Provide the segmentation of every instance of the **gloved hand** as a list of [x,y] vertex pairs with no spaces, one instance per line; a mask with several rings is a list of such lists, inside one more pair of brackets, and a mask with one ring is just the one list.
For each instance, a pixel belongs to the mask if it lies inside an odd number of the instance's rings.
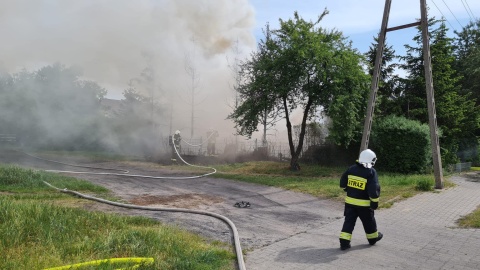
[[378,207],[378,202],[376,202],[370,201],[370,208],[374,210],[376,210]]

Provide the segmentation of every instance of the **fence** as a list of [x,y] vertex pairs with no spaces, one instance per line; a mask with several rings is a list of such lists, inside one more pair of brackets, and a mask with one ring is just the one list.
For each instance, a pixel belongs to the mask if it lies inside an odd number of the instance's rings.
[[5,143],[12,143],[16,142],[16,135],[14,134],[0,134],[0,142]]
[[471,162],[467,162],[465,163],[460,163],[454,164],[454,168],[455,172],[469,171],[471,168],[472,163]]
[[[218,140],[215,144],[215,155],[245,155],[252,154],[256,152],[260,152],[264,155],[282,160],[287,160],[291,158],[290,151],[288,143],[285,143],[270,141],[264,144],[258,140],[252,140],[246,141],[244,140],[237,142],[232,138],[228,139]],[[201,138],[187,139],[182,139],[180,154],[184,155],[203,156],[207,155],[207,143],[204,138],[200,137]],[[168,136],[162,140],[166,150],[170,151],[169,141]],[[304,150],[308,147],[304,146]],[[302,155],[304,151],[300,154]]]

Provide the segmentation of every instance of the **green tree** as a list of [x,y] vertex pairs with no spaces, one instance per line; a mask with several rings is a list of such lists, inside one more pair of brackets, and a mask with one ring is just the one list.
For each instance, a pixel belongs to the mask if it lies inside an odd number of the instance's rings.
[[[267,28],[266,39],[260,42],[258,52],[253,53],[251,59],[242,64],[242,72],[246,79],[239,88],[241,103],[229,116],[235,122],[238,132],[242,135],[250,136],[256,131],[262,115],[266,112],[271,116],[280,116],[285,119],[291,158],[290,165],[292,170],[299,169],[298,159],[302,150],[307,122],[314,116],[315,108],[322,107],[333,122],[330,132],[331,139],[340,144],[347,145],[359,137],[368,91],[368,77],[362,69],[363,57],[346,40],[341,32],[334,30],[329,31],[318,26],[323,17],[329,13],[326,9],[315,22],[308,22],[304,20],[295,11],[294,18],[286,21],[280,19],[280,28],[271,31]],[[300,110],[302,114],[298,142],[294,142],[292,126],[290,117],[294,110]]]
[[[375,116],[401,115],[401,108],[399,105],[398,101],[401,97],[400,77],[396,73],[396,68],[398,67],[398,63],[392,62],[397,58],[394,48],[385,43],[380,70],[380,75],[376,103],[376,107]],[[378,46],[378,37],[374,37],[374,41],[370,46],[368,51],[365,55],[369,64],[369,74],[373,76],[375,60]]]
[[101,136],[97,136],[98,120],[100,113],[100,101],[107,92],[96,83],[91,81],[81,80],[79,71],[73,68],[68,68],[59,64],[42,67],[35,72],[29,72],[25,70],[15,74],[2,76],[0,86],[0,101],[2,116],[2,132],[15,133],[19,141],[25,146],[44,147],[53,147],[65,149],[79,148],[83,149],[96,147],[100,144]]
[[[444,22],[440,22],[439,27],[430,32],[432,70],[438,126],[441,130],[443,135],[440,139],[440,143],[442,148],[442,156],[447,164],[454,163],[457,159],[456,155],[460,141],[466,139],[470,140],[475,140],[475,131],[479,128],[478,108],[475,104],[475,100],[468,94],[463,94],[459,84],[461,76],[457,74],[453,67],[455,60],[453,52],[453,40],[447,36],[447,29]],[[419,46],[415,47],[406,45],[407,49],[407,55],[402,58],[406,61],[402,66],[408,73],[405,83],[404,94],[404,113],[407,118],[418,120],[424,123],[428,123],[428,115],[426,97],[421,32],[413,38]],[[432,19],[429,23],[433,26],[439,22]]]
[[471,22],[459,32],[455,31],[456,36],[455,41],[455,52],[456,60],[454,66],[458,74],[462,76],[460,82],[462,86],[462,92],[467,93],[471,93],[474,98],[476,98],[478,106],[480,99],[480,71],[479,67],[480,63],[480,20]]
[[[455,41],[455,55],[456,59],[454,67],[458,74],[462,76],[460,80],[461,88],[461,92],[465,94],[470,94],[476,101],[476,105],[480,106],[480,71],[479,67],[480,63],[480,21],[478,18],[476,21],[472,21],[459,32],[455,32],[456,36]],[[472,138],[468,138],[460,141],[458,154],[461,160],[467,161],[478,160],[478,141]],[[480,136],[480,131],[478,128],[475,133],[476,137]]]

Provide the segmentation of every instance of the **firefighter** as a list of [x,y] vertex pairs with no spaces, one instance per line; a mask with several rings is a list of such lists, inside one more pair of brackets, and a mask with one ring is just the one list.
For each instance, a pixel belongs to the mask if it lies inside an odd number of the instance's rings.
[[181,138],[180,131],[178,130],[176,130],[173,136],[174,137],[170,136],[170,140],[169,144],[171,145],[172,151],[172,156],[171,158],[172,162],[176,162],[177,152],[180,153],[181,147],[180,142],[181,144]]
[[380,195],[380,187],[376,170],[373,167],[377,159],[375,154],[372,150],[368,149],[361,152],[356,163],[347,169],[340,178],[340,187],[346,191],[345,205],[344,214],[345,218],[340,237],[340,246],[341,250],[345,250],[351,247],[350,242],[357,218],[359,217],[362,222],[369,244],[372,245],[381,240],[383,236],[377,229],[376,221],[374,215],[374,210],[377,209]]
[[207,132],[207,137],[208,141],[207,148],[207,154],[208,156],[212,156],[215,155],[216,151],[215,148],[216,140],[219,135],[217,131],[212,129],[211,130]]

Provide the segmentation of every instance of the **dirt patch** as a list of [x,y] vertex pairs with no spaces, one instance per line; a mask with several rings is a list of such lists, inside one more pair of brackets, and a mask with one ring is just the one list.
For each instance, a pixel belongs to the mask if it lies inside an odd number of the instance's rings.
[[197,208],[200,206],[206,206],[211,205],[217,203],[222,203],[224,200],[218,197],[213,196],[204,194],[182,194],[180,195],[161,196],[151,195],[142,195],[134,198],[129,201],[133,204],[142,206],[151,205],[160,205],[181,208],[186,208],[190,209]]

